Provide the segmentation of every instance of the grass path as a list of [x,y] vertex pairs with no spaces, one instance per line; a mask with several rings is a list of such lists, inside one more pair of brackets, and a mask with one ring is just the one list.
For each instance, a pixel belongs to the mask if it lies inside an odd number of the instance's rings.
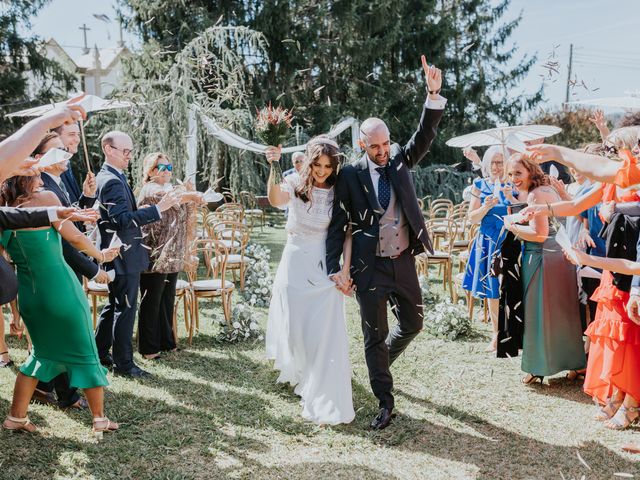
[[[420,334],[393,367],[398,417],[390,428],[374,434],[365,428],[376,411],[376,399],[370,394],[356,304],[349,299],[348,314],[356,420],[350,425],[322,429],[301,420],[299,404],[289,388],[275,383],[276,375],[263,358],[263,344],[221,345],[214,342],[217,327],[208,319],[214,310],[206,310],[201,320],[201,331],[192,345],[160,362],[137,361],[155,375],[151,380],[133,381],[111,376],[106,399],[107,415],[121,423],[122,430],[97,443],[89,436],[90,416],[85,412],[71,412],[35,405],[29,414],[41,431],[36,435],[0,433],[0,479],[207,479],[230,478],[263,479],[541,479],[545,478],[586,479],[625,478],[615,473],[640,476],[635,458],[620,451],[619,446],[629,440],[640,441],[637,431],[610,432],[591,419],[595,409],[578,385],[555,377],[546,386],[531,388],[520,385],[519,359],[499,360],[484,352],[489,333],[487,326],[475,323],[476,335],[464,341],[446,342]],[[271,247],[275,267],[285,240],[282,230],[269,228],[254,240]],[[0,369],[0,414],[8,410],[16,370]],[[26,356],[25,343],[10,339],[11,356],[20,364]]]

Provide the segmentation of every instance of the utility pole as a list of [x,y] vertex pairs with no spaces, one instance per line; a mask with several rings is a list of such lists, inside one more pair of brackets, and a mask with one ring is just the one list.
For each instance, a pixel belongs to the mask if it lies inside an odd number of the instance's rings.
[[569,60],[568,65],[568,73],[566,89],[565,104],[564,109],[566,110],[568,108],[566,104],[569,102],[570,89],[571,81],[572,70],[573,52],[573,44],[570,44]]
[[85,25],[87,24],[83,24],[83,26],[78,29],[83,30],[84,40],[84,44],[83,53],[86,54],[90,51],[88,46],[87,31],[92,30]]
[[125,45],[123,39],[123,22],[121,18],[119,20],[119,38],[118,47],[123,48]]

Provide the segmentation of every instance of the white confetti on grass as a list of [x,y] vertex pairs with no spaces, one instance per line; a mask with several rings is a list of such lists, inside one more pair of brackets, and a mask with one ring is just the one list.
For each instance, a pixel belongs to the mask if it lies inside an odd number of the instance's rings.
[[578,459],[588,470],[592,470],[591,468],[582,457],[579,452],[580,451],[576,451],[576,454]]

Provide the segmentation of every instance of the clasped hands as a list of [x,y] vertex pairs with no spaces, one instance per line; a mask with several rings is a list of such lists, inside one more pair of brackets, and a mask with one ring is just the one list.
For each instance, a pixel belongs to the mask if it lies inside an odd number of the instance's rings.
[[341,270],[339,273],[333,274],[328,277],[336,283],[336,288],[342,293],[347,296],[351,296],[355,289],[355,285],[353,285],[353,281],[348,271]]

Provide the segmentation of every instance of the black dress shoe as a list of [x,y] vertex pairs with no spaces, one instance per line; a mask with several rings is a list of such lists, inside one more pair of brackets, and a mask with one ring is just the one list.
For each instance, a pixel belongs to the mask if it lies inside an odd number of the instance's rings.
[[100,362],[104,367],[108,368],[112,368],[114,363],[112,357],[109,355],[105,356],[107,357],[101,358],[100,357]]
[[57,398],[53,392],[47,392],[37,389],[33,393],[31,400],[33,402],[39,403],[45,405],[52,405],[57,406],[58,404]]
[[121,376],[132,378],[146,378],[151,376],[151,374],[135,365],[129,370],[124,371],[114,368],[114,374]]
[[370,428],[376,430],[381,430],[387,427],[391,422],[392,416],[392,408],[382,407],[378,414],[372,421],[370,424]]

